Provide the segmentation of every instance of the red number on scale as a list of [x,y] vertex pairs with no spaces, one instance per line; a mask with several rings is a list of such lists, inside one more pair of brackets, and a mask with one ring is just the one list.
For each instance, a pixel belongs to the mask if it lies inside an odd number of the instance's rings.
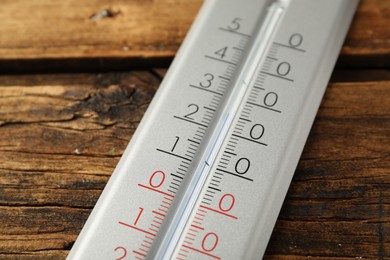
[[118,251],[118,250],[122,251],[122,257],[121,255],[118,259],[117,257],[116,260],[120,260],[125,259],[126,255],[127,255],[127,251],[124,247],[118,246],[118,247],[114,249],[114,251]]
[[144,209],[145,208],[139,207],[140,210],[138,215],[134,223],[134,226],[137,224],[140,217]]
[[153,173],[150,178],[149,181],[150,186],[154,188],[158,188],[164,183],[165,179],[165,173],[162,171],[158,170]]
[[218,239],[219,241],[218,235],[212,232],[210,232],[206,234],[202,241],[202,248],[204,251],[209,252],[213,251],[216,247],[218,243]]
[[224,194],[221,198],[218,205],[220,210],[224,212],[228,212],[229,211],[233,208],[235,201],[235,197],[231,194]]

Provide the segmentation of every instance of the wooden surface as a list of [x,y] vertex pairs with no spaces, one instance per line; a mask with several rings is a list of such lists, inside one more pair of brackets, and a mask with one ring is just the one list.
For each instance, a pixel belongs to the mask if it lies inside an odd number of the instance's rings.
[[[116,1],[106,0],[73,0],[61,1],[35,0],[31,1],[15,0],[2,0],[0,11],[0,69],[4,71],[16,72],[36,71],[40,72],[55,71],[85,71],[121,69],[135,69],[159,66],[167,66],[176,52],[201,4],[202,0],[161,0],[157,1],[145,0],[120,0]],[[390,23],[390,13],[389,0],[363,0],[356,15],[356,19],[349,34],[342,51],[341,60],[343,66],[365,66],[377,67],[390,66],[390,32],[388,28]],[[103,16],[105,10],[107,15]]]
[[[32,1],[4,0],[0,9],[0,114],[0,259],[61,259],[65,258],[150,102],[166,70],[157,66],[168,64],[181,42],[201,1],[168,0],[152,1],[56,1],[38,0]],[[316,119],[266,253],[266,259],[300,259],[311,257],[322,259],[390,259],[390,20],[390,0],[364,0],[360,7]],[[109,17],[95,19],[104,10],[109,10]],[[96,73],[102,71],[123,70],[119,72]],[[86,70],[90,73],[68,73]],[[55,70],[62,74],[46,74]],[[19,74],[36,71],[40,74]],[[130,67],[138,70],[122,71]]]

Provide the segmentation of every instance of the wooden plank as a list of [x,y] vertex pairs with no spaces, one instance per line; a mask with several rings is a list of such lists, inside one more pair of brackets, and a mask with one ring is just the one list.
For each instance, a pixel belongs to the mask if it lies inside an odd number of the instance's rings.
[[[2,59],[45,58],[116,57],[151,57],[172,56],[180,44],[201,4],[201,0],[164,0],[160,1],[136,0],[130,1],[122,0],[113,2],[108,0],[93,0],[79,1],[75,0],[61,1],[35,0],[36,1],[8,0],[2,2],[2,7],[0,11],[0,15],[2,22],[0,26],[0,55]],[[110,12],[109,16],[104,16],[104,11]],[[103,17],[98,18],[99,14]]]
[[[132,135],[157,88],[165,70],[122,73],[94,74],[65,74],[18,76],[0,76],[0,259],[60,259],[66,256]],[[301,259],[308,256],[317,256],[321,259],[353,259],[357,257],[383,259],[390,257],[390,181],[389,177],[390,171],[390,81],[372,82],[334,82],[329,86],[304,151],[268,248],[266,259]]]
[[361,0],[360,4],[356,13],[354,22],[352,23],[350,31],[347,37],[346,43],[343,49],[343,53],[354,55],[370,55],[374,54],[379,55],[389,55],[390,51],[390,33],[388,29],[390,24],[390,1],[370,0]]
[[[143,66],[167,66],[176,52],[181,43],[201,4],[202,0],[164,0],[160,1],[136,0],[131,1],[121,0],[114,3],[110,0],[60,1],[37,0],[31,1],[11,0],[2,2],[0,13],[0,70],[9,72],[42,71],[80,71],[102,69],[125,69]],[[104,12],[109,13],[104,18]]]
[[[61,1],[36,0],[32,1],[12,0],[3,1],[0,13],[0,69],[4,71],[27,71],[42,70],[82,71],[93,69],[125,69],[136,66],[167,66],[179,47],[202,2],[201,0],[162,0],[158,1],[136,0],[130,1],[122,0],[113,2],[109,0]],[[341,53],[339,66],[371,66],[382,67],[389,66],[390,54],[390,2],[381,0],[362,0],[351,30]]]

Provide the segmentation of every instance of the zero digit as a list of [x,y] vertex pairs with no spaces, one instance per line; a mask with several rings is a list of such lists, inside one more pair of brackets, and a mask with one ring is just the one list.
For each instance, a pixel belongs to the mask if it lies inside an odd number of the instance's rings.
[[255,140],[259,140],[263,135],[265,130],[264,126],[261,124],[254,124],[251,129],[249,135],[250,133],[250,137]]
[[[219,202],[218,206],[221,211],[226,212],[230,211],[233,207],[235,203],[235,197],[231,194],[224,194],[221,198]],[[228,201],[229,199],[230,201],[230,202]],[[226,202],[227,201],[229,202]]]
[[242,157],[244,158],[240,158],[236,163],[235,168],[236,173],[241,174],[241,175],[247,173],[250,167],[250,162],[248,158]]
[[212,232],[210,232],[206,234],[202,241],[202,243],[201,245],[203,250],[207,252],[209,252],[213,251],[216,247],[218,243],[219,239],[217,234]]
[[281,62],[277,67],[276,71],[279,76],[284,76],[288,75],[291,69],[291,65],[287,62]]
[[[154,188],[158,188],[164,183],[165,179],[166,176],[164,172],[160,170],[156,170],[151,176],[149,180],[149,182],[150,186]],[[159,177],[157,176],[161,176],[159,181],[158,178],[156,182],[156,180],[154,180]]]
[[263,102],[264,100],[264,105],[268,107],[272,107],[276,104],[278,100],[278,96],[277,93],[273,92],[268,92],[265,96]]
[[289,39],[289,45],[294,48],[295,48],[299,47],[302,43],[303,41],[303,37],[302,35],[298,33],[295,33],[291,35]]

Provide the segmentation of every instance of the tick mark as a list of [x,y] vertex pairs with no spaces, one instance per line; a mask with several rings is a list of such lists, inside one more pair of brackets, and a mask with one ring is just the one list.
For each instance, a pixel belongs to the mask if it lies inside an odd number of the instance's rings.
[[273,44],[283,47],[292,49],[293,50],[299,51],[301,52],[305,52],[307,51],[296,47],[294,47],[289,45],[281,44],[283,43],[274,42]]
[[208,92],[221,96],[223,96],[223,93],[222,93],[215,91],[214,91],[204,88],[194,85],[188,85],[193,88],[194,88]]
[[191,123],[198,125],[202,127],[207,128],[208,126],[204,124],[199,123],[188,119],[177,116],[174,116],[174,118],[178,119]]
[[219,168],[218,168],[215,170],[226,173],[230,175],[238,177],[249,181],[253,181],[253,179],[248,178],[241,175],[230,172]]
[[271,76],[281,79],[292,82],[294,82],[294,80],[289,78],[278,75],[263,71],[260,71],[261,73]]
[[235,66],[237,66],[237,64],[233,62],[217,58],[207,55],[205,55],[205,57],[213,60],[229,64]]
[[186,157],[175,154],[167,151],[163,150],[157,148],[156,150],[163,153],[174,156],[187,161],[191,161],[191,160],[190,158],[186,158]]
[[249,39],[250,35],[236,31],[221,27],[219,29],[223,31],[239,35],[246,37],[248,37]]

